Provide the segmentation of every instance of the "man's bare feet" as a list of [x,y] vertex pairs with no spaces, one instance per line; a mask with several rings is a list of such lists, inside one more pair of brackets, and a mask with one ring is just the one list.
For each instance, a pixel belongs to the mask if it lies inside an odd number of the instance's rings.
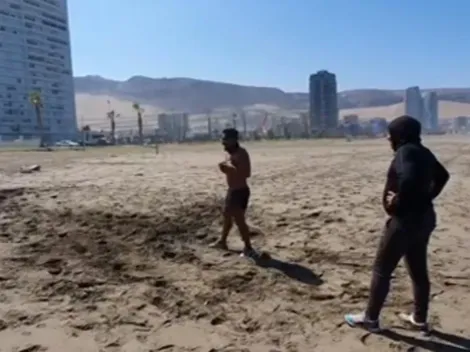
[[224,250],[228,250],[227,242],[219,240],[209,245],[210,248],[212,248]]

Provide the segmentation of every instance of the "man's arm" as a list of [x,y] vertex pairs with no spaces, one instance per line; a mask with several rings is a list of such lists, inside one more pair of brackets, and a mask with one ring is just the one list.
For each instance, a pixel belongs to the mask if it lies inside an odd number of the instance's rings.
[[251,177],[251,162],[249,154],[246,150],[244,150],[243,155],[242,161],[243,161],[241,166],[242,166],[241,170],[243,177],[247,178]]
[[412,206],[417,197],[423,196],[419,191],[422,187],[419,166],[420,168],[420,160],[422,157],[419,150],[405,146],[398,150],[394,161],[394,165],[398,178],[398,190],[392,205],[392,211],[394,215],[405,215],[411,205]]
[[431,195],[432,199],[435,199],[441,192],[447,183],[450,177],[450,176],[448,172],[444,166],[436,159],[436,166],[434,174],[433,189],[432,187]]
[[221,171],[227,174],[228,173],[236,174],[241,177],[249,178],[251,175],[251,165],[250,158],[248,154],[244,149],[235,155],[232,155],[229,162],[223,162],[218,165]]
[[226,174],[228,171],[229,166],[228,165],[227,161],[223,161],[218,164],[219,168],[219,169],[221,172]]

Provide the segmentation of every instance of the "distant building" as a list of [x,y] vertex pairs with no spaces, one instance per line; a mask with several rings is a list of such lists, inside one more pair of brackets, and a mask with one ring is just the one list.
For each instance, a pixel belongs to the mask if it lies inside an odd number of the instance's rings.
[[435,132],[439,130],[438,104],[438,97],[436,92],[430,92],[425,94],[423,98],[423,127],[430,131]]
[[387,121],[385,118],[381,117],[375,117],[369,120],[369,121],[373,135],[376,136],[384,135],[387,133],[388,125]]
[[163,113],[158,115],[158,127],[161,135],[168,141],[172,142],[185,140],[189,131],[189,118],[188,114],[184,113]]
[[302,133],[304,137],[305,137],[309,136],[311,131],[309,125],[310,127],[309,114],[307,113],[301,113],[300,116],[300,118],[302,125],[303,132]]
[[299,138],[305,136],[305,128],[304,124],[302,120],[298,118],[290,118],[286,123],[286,130],[285,137],[294,138]]
[[323,131],[329,129],[333,129],[338,127],[338,122],[339,118],[338,107],[337,86],[336,75],[325,70],[323,70],[309,76],[309,117],[311,130]]
[[344,124],[355,125],[359,124],[359,116],[355,114],[351,114],[343,116],[343,122]]
[[420,89],[417,85],[413,87],[410,87],[405,90],[404,102],[405,104],[405,114],[410,116],[416,119],[423,124],[423,101]]
[[469,124],[470,118],[466,116],[458,116],[453,119],[453,124],[452,128],[455,133],[462,132],[467,132],[469,129]]

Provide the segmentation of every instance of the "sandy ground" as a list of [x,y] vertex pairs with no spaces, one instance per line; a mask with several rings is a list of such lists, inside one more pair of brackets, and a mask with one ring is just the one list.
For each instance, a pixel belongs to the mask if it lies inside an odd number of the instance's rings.
[[[256,247],[269,251],[274,259],[258,267],[232,252],[224,253],[206,247],[219,233],[224,182],[215,165],[224,157],[219,145],[162,147],[163,153],[156,157],[151,149],[129,148],[58,152],[0,152],[0,342],[0,351],[48,352],[226,351],[277,352],[312,351],[462,351],[470,349],[470,248],[468,244],[470,203],[470,145],[464,139],[436,138],[427,141],[452,172],[452,180],[437,203],[440,224],[433,237],[430,250],[430,269],[432,276],[431,320],[437,332],[428,338],[402,329],[394,313],[411,308],[410,283],[402,266],[397,270],[383,318],[384,325],[391,329],[383,336],[366,334],[343,325],[343,313],[363,309],[366,300],[372,260],[384,220],[379,198],[391,153],[385,141],[262,142],[248,145],[253,160],[252,201],[248,214]],[[40,162],[43,171],[27,175],[17,173],[19,166]],[[242,248],[235,229],[229,244],[235,250]]]

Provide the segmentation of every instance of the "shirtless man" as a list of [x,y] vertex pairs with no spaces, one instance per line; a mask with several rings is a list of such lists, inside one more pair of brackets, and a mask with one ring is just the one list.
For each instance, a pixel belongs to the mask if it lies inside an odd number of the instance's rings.
[[239,145],[239,138],[238,131],[233,128],[228,128],[223,131],[222,143],[227,154],[227,159],[218,165],[221,172],[225,174],[228,188],[225,200],[224,217],[223,227],[221,237],[218,241],[210,246],[214,248],[227,249],[227,238],[234,221],[239,231],[244,245],[242,255],[249,257],[255,256],[256,254],[251,245],[249,229],[245,219],[245,213],[248,205],[250,194],[250,189],[247,183],[247,179],[251,176],[251,166],[249,154],[244,148]]

